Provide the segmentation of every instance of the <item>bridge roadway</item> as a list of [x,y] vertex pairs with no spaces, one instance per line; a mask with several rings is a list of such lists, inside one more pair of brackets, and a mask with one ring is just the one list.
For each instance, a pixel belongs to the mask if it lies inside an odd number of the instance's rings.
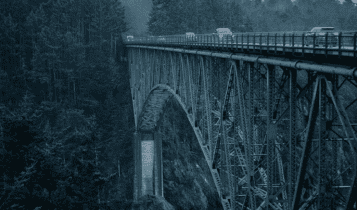
[[126,44],[131,44],[154,45],[160,46],[183,47],[204,48],[208,49],[233,50],[237,52],[246,52],[261,53],[280,54],[291,53],[295,56],[299,56],[303,57],[307,54],[320,55],[336,55],[340,57],[350,57],[357,58],[357,32],[330,32],[326,33],[308,32],[271,32],[267,33],[236,33],[231,36],[225,36],[220,39],[217,35],[209,34],[198,34],[194,37],[188,38],[184,35],[173,35],[154,37],[155,36],[141,37],[135,37],[132,39],[124,39]]
[[[342,33],[337,34],[338,40],[336,47],[325,41],[324,49],[314,46],[305,46],[305,38],[300,38],[302,43],[298,44],[294,35],[282,34],[283,43],[268,44],[262,40],[270,40],[270,35],[261,36],[255,35],[252,40],[259,38],[259,45],[255,42],[245,42],[252,37],[246,34],[235,36],[235,40],[227,41],[215,40],[212,35],[197,35],[197,41],[191,42],[181,35],[125,39],[128,64],[131,76],[130,80],[136,129],[134,143],[135,174],[134,179],[134,201],[144,194],[155,194],[164,196],[162,161],[162,141],[169,141],[158,128],[165,105],[169,100],[176,100],[185,112],[199,144],[212,176],[224,209],[295,209],[356,209],[357,189],[357,81],[356,32]],[[148,141],[153,142],[151,167],[143,166],[143,144]],[[278,40],[279,34],[273,36],[273,40]],[[330,34],[323,36],[328,40]],[[318,59],[325,58],[321,63]]]

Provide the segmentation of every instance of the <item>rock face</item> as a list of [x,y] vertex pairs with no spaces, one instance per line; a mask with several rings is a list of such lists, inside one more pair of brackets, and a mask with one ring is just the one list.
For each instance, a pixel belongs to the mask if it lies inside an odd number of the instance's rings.
[[144,195],[146,196],[142,196],[136,203],[133,203],[132,208],[132,210],[175,210],[175,208],[162,197],[160,196],[148,195]]
[[178,210],[223,210],[217,190],[201,149],[190,124],[187,119],[185,112],[183,112],[180,106],[173,101],[169,101],[166,107],[158,129],[162,135],[163,145],[163,165],[164,187],[164,197],[169,202]]

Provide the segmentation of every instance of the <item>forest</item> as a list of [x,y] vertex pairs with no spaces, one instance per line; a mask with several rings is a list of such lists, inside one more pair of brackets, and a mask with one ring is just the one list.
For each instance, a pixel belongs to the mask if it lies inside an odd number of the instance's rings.
[[324,26],[331,26],[338,30],[350,31],[357,30],[357,10],[356,3],[351,0],[346,0],[342,3],[338,0],[256,0],[195,0],[191,1],[183,0],[177,0],[173,1],[167,0],[153,0],[153,4],[148,25],[148,32],[153,35],[164,35],[183,34],[188,31],[198,34],[213,33],[216,28],[230,28],[233,33],[244,32],[266,32],[289,31],[310,31],[313,27]]
[[120,202],[132,197],[132,179],[130,173],[131,147],[130,140],[133,130],[133,119],[128,74],[124,65],[120,60],[121,33],[128,30],[123,6],[119,0],[64,0],[48,1],[6,0],[0,2],[0,111],[0,156],[1,160],[0,209],[73,209],[83,209],[86,205],[90,209],[98,209],[107,206],[121,206]]
[[[1,0],[0,5],[0,167],[0,209],[127,209],[133,197],[133,166],[132,139],[135,128],[130,89],[128,69],[123,59],[125,51],[122,41],[122,35],[128,33],[130,22],[126,17],[126,12],[120,0]],[[346,0],[341,4],[336,0],[264,0],[152,0],[152,8],[146,34],[155,35],[182,34],[188,31],[199,33],[212,33],[216,27],[229,27],[234,32],[263,31],[296,31],[309,30],[315,26],[332,26],[340,30],[357,30],[357,8],[352,0]],[[189,126],[185,126],[178,120],[179,131],[171,131],[174,123],[168,112],[161,129],[183,142],[181,147],[167,146],[165,154],[183,158],[187,148],[195,148],[199,154],[198,142],[192,144],[194,136]],[[189,188],[177,187],[172,179],[167,178],[164,188],[172,191],[167,195],[177,199],[179,195],[173,190],[189,191]],[[186,201],[179,209],[199,209],[200,204]],[[215,203],[210,205],[220,205],[213,188],[207,187],[212,192],[208,200]],[[191,174],[185,186],[189,186],[196,182]],[[201,163],[204,159],[203,155],[191,158]],[[172,168],[166,160],[167,175]],[[207,182],[213,185],[212,180],[201,179],[202,183]],[[183,203],[181,199],[173,203]],[[185,117],[178,115],[177,120]]]

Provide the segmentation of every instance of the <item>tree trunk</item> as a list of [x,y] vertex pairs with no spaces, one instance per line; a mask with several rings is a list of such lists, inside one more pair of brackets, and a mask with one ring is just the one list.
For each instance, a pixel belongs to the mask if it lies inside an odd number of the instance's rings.
[[118,158],[118,176],[120,179],[120,172],[121,174],[120,169],[120,160]]
[[75,78],[73,81],[73,94],[74,100],[74,104],[76,104],[76,100],[75,87]]
[[48,100],[51,101],[52,101],[52,74],[51,67],[50,69],[48,58],[45,63],[47,70],[48,68],[50,79],[49,77],[49,82],[47,83],[48,85]]

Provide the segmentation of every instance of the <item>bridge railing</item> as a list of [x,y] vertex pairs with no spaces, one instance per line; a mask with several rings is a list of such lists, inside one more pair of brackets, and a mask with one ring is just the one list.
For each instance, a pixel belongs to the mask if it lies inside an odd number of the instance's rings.
[[197,34],[194,36],[178,35],[156,36],[136,37],[129,39],[124,39],[125,44],[140,44],[159,45],[182,46],[220,47],[235,48],[250,49],[261,50],[264,48],[270,50],[274,47],[277,48],[312,49],[324,49],[354,52],[354,56],[356,56],[357,48],[357,32],[353,31],[315,32],[295,31],[293,32],[275,32],[235,33],[231,35],[227,35],[220,37],[215,34]]

